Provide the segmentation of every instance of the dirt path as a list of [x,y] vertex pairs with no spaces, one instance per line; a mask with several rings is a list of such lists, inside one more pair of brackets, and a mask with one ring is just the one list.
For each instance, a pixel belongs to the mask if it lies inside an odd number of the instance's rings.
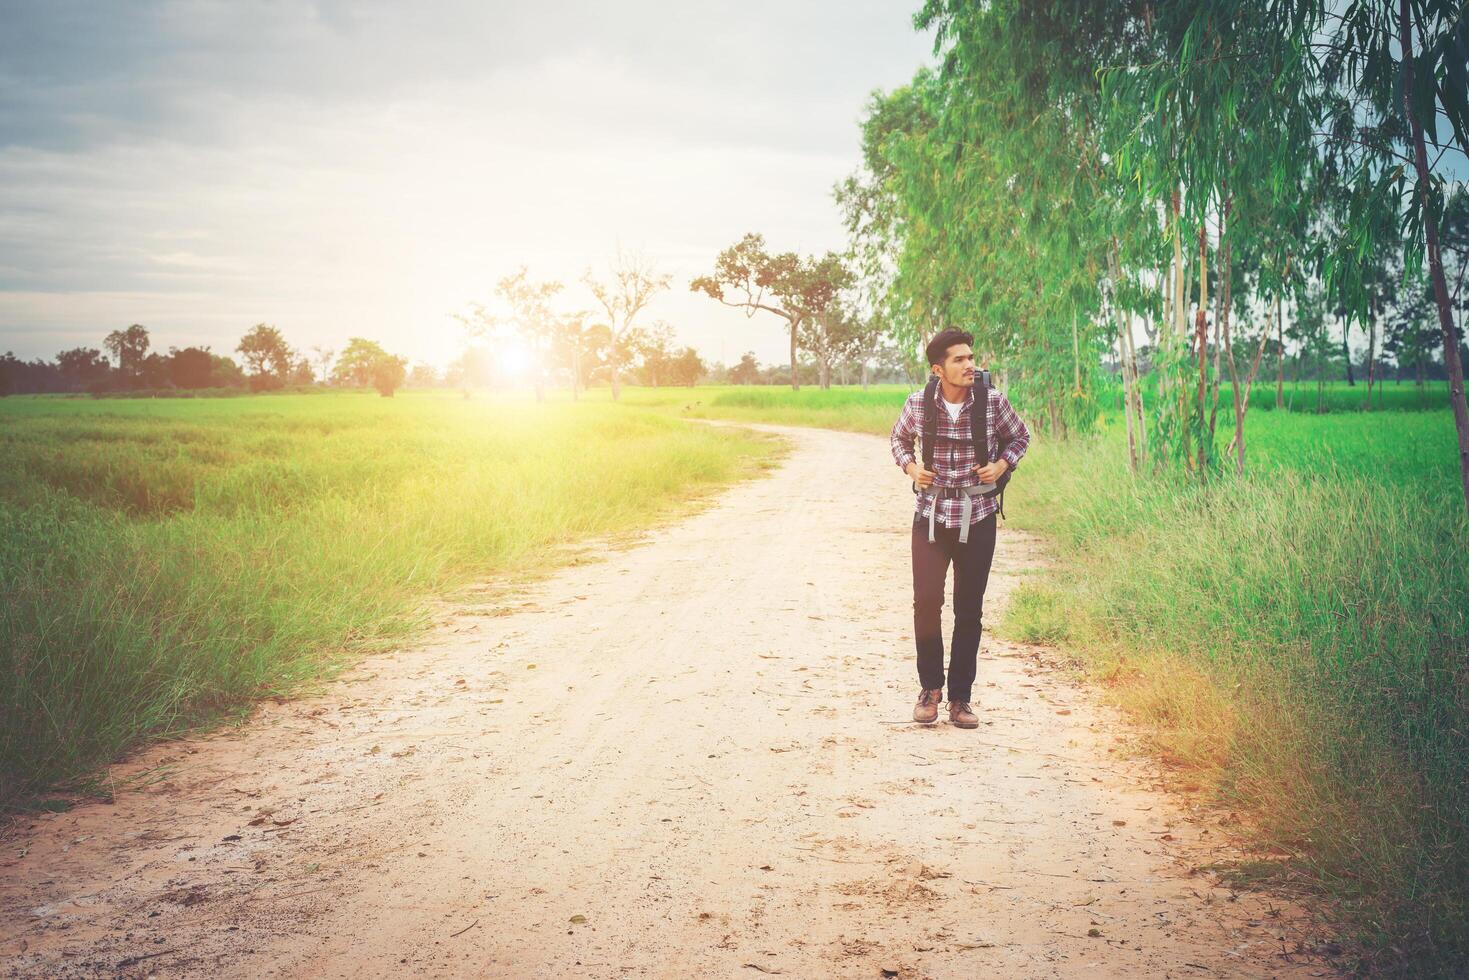
[[[174,763],[166,781],[14,828],[0,854],[0,972],[25,976],[712,976],[875,977],[1332,976],[1320,960],[1297,952],[1305,914],[1279,899],[1217,887],[1193,865],[1225,854],[1222,828],[1190,819],[1181,799],[1158,791],[1156,769],[1126,753],[1127,729],[1115,713],[1046,665],[1043,652],[984,638],[976,693],[980,730],[914,726],[908,526],[912,497],[880,438],[790,428],[796,451],[772,476],[736,487],[701,514],[599,562],[562,569],[505,608],[460,609],[426,645],[365,662],[323,696],[263,707],[247,729],[152,748],[118,771]],[[991,622],[1016,582],[1039,561],[1035,540],[1002,528],[986,611]]]

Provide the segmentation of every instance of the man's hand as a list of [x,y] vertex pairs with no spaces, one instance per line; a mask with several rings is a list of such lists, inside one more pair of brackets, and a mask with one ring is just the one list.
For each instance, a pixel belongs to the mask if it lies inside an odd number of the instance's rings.
[[921,488],[929,487],[935,479],[935,472],[924,469],[922,462],[914,461],[905,468],[907,475]]
[[991,484],[996,483],[999,479],[1009,468],[1008,460],[1002,458],[994,462],[983,466],[976,465],[972,468],[978,478],[984,483]]

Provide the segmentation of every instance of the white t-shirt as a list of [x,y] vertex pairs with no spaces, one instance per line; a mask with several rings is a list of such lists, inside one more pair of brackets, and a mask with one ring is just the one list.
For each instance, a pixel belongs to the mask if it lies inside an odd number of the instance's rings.
[[945,407],[953,422],[957,422],[964,406],[964,402],[955,403],[949,401],[941,396],[940,400]]

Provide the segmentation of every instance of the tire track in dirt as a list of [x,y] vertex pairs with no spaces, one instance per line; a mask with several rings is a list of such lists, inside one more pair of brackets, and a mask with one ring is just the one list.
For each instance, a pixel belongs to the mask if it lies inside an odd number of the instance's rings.
[[[1311,916],[1278,896],[1233,892],[1194,867],[1233,853],[1217,819],[1160,790],[1158,769],[1127,749],[1135,735],[1117,714],[1048,663],[1044,650],[984,638],[976,690],[977,732],[908,722],[915,695],[907,534],[913,500],[882,439],[857,434],[763,426],[794,441],[794,453],[767,477],[731,488],[696,516],[649,532],[638,546],[557,571],[508,602],[461,603],[423,644],[366,660],[320,696],[263,705],[246,728],[152,747],[117,768],[119,775],[168,766],[166,778],[141,790],[12,826],[0,851],[0,957],[11,976],[756,976],[944,977],[979,972],[1000,976],[1334,976],[1311,948]],[[1044,561],[1038,540],[1002,525],[985,613],[992,623],[1016,583]]]

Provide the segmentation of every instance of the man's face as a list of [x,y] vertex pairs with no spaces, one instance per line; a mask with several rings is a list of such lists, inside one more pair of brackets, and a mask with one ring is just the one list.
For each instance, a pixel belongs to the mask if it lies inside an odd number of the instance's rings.
[[948,347],[942,364],[932,366],[932,372],[950,385],[962,387],[970,387],[974,384],[975,376],[974,356],[970,345],[962,343]]

